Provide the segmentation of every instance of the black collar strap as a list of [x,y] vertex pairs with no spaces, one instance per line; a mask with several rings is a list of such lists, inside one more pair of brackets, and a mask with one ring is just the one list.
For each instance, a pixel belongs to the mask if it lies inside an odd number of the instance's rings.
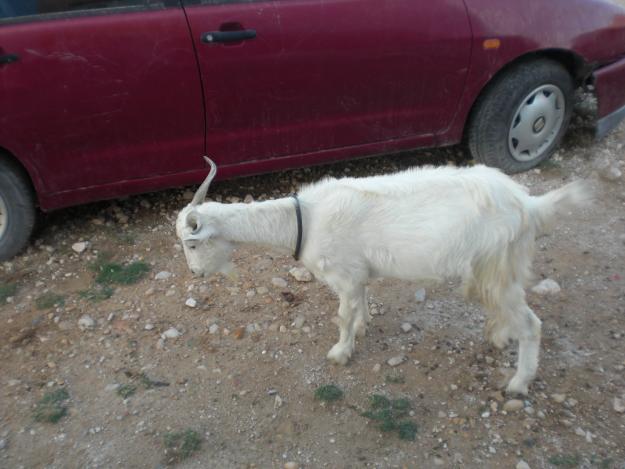
[[299,260],[301,248],[302,236],[302,219],[300,203],[297,194],[292,194],[291,196],[295,201],[295,206],[297,222],[297,229],[298,229],[296,245],[295,250],[293,256],[295,260]]

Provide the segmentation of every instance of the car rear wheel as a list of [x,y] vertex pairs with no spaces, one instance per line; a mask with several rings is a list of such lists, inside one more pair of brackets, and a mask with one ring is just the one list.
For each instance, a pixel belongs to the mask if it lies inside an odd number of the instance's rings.
[[470,121],[467,135],[470,152],[476,160],[487,165],[497,167],[508,173],[514,173],[524,171],[536,166],[550,156],[557,147],[566,131],[571,117],[573,103],[574,85],[573,79],[566,69],[558,63],[547,59],[542,59],[515,65],[495,80],[478,100]]
[[23,249],[29,241],[35,223],[36,213],[33,194],[27,178],[23,171],[10,161],[0,155],[0,261],[8,260]]

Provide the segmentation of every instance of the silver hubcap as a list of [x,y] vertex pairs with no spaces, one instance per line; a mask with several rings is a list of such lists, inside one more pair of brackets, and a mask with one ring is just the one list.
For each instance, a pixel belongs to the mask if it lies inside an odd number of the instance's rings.
[[543,85],[532,91],[522,102],[516,111],[509,131],[508,140],[509,149],[513,157],[518,161],[526,162],[541,156],[546,149],[554,142],[563,124],[565,112],[565,100],[562,92],[556,85]]
[[3,198],[0,196],[0,238],[2,238],[7,228],[7,224],[8,220],[7,215],[7,207],[5,202]]

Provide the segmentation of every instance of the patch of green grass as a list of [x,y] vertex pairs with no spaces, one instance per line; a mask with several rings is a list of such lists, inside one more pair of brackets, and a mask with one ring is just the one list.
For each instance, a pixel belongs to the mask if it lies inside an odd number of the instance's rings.
[[166,449],[166,462],[169,464],[174,464],[182,461],[188,458],[194,453],[199,450],[202,441],[200,436],[195,430],[187,429],[181,432],[169,432],[164,435],[164,445]]
[[91,269],[96,272],[96,283],[103,285],[107,285],[116,284],[127,285],[136,283],[142,279],[150,269],[149,265],[143,262],[136,261],[126,265],[119,264],[111,261],[111,255],[107,253],[102,253],[98,258],[91,266]]
[[51,292],[47,292],[36,298],[35,302],[37,309],[49,309],[53,307],[60,307],[64,306],[65,302],[65,296]]
[[411,406],[409,400],[402,398],[393,400],[381,395],[375,394],[370,397],[370,410],[363,412],[361,415],[377,423],[380,430],[384,432],[391,432],[396,431],[401,439],[414,441],[418,428],[416,423],[405,418],[409,413]]
[[8,283],[0,283],[0,303],[5,303],[8,298],[11,297],[15,295],[17,291],[17,286],[16,284]]
[[331,384],[321,386],[316,389],[314,394],[316,399],[326,402],[331,402],[339,400],[343,397],[343,391],[336,385]]
[[403,375],[399,374],[395,374],[391,375],[386,375],[385,379],[386,383],[393,384],[404,384],[405,382],[405,378]]
[[34,411],[34,417],[36,421],[54,423],[58,422],[67,412],[67,408],[64,403],[69,399],[69,395],[65,388],[61,388],[54,391],[46,393],[38,403]]
[[121,397],[125,399],[131,396],[136,392],[137,388],[135,385],[129,384],[125,384],[120,386],[117,390],[117,394],[121,396]]
[[98,285],[94,287],[79,293],[80,296],[85,299],[92,302],[96,302],[103,301],[108,299],[112,296],[114,292],[113,288],[107,285]]
[[548,463],[555,466],[564,467],[577,467],[580,463],[580,459],[579,455],[575,454],[561,454],[550,457],[548,460]]

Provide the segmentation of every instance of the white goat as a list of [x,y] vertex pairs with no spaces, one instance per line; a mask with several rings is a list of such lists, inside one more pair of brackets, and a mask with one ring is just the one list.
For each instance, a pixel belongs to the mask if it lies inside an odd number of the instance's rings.
[[[545,230],[557,211],[578,205],[588,198],[584,182],[578,181],[538,197],[529,195],[527,190],[499,171],[482,165],[466,169],[448,167],[409,170],[391,175],[362,178],[326,179],[303,188],[299,194],[303,224],[301,261],[316,277],[330,286],[339,295],[338,323],[341,337],[326,356],[339,364],[345,364],[353,353],[356,333],[363,333],[369,318],[365,287],[372,277],[389,277],[408,280],[461,278],[466,296],[477,300],[486,308],[487,316],[486,335],[496,347],[503,348],[510,339],[519,341],[518,369],[507,387],[508,392],[526,394],[537,369],[542,323],[526,303],[524,287],[529,278],[536,236]],[[234,243],[253,243],[291,250],[295,249],[298,232],[295,198],[287,198],[251,204],[202,203],[216,171],[216,165],[207,159],[211,167],[210,173],[195,195],[193,201],[179,213],[176,226],[191,272],[206,275],[231,270],[230,256]]]

